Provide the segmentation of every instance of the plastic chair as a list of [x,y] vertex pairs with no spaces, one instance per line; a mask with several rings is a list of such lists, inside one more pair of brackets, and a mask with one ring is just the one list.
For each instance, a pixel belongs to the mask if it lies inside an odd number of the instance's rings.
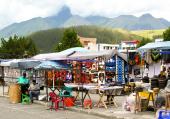
[[73,97],[72,94],[72,88],[70,87],[64,87],[62,88],[61,89],[61,90],[59,94],[59,97]]
[[29,96],[25,94],[22,94],[22,104],[30,104],[31,101]]
[[54,109],[57,111],[59,108],[59,102],[62,102],[63,104],[63,109],[64,107],[64,100],[61,100],[54,92],[50,92],[49,94],[52,104],[50,107],[51,110]]
[[[71,103],[72,102],[67,102],[65,101],[69,101],[65,99],[70,97],[70,98],[74,97],[72,95],[72,88],[70,87],[66,87],[66,86],[62,88],[61,89],[59,93],[59,96],[64,103]],[[64,104],[64,105],[65,105],[66,104]]]

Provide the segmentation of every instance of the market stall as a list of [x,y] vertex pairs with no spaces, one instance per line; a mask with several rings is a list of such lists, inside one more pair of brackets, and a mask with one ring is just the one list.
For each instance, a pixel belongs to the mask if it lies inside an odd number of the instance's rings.
[[[137,111],[141,111],[142,109],[141,110],[142,105],[142,101],[146,100],[145,111],[147,108],[150,100],[151,101],[154,103],[152,105],[153,109],[157,109],[160,105],[158,104],[158,100],[160,100],[165,99],[168,103],[167,98],[165,98],[165,97],[168,91],[165,89],[166,85],[166,81],[168,80],[166,77],[163,72],[165,71],[164,68],[162,69],[161,70],[161,66],[158,68],[153,67],[155,71],[151,71],[149,66],[149,72],[147,73],[154,73],[154,75],[158,75],[151,78],[150,79],[149,77],[147,82],[150,82],[147,84],[143,79],[143,82],[138,83],[136,86],[136,103],[135,108],[136,106]],[[151,58],[150,61],[154,61],[156,62],[160,61],[162,65],[164,61],[164,59],[158,60],[157,61],[158,57],[162,55],[161,53],[167,53],[167,52],[170,48],[170,42],[168,41],[164,42],[157,42],[149,43],[137,49],[143,56],[147,56],[142,54],[147,53],[149,53]],[[156,70],[161,71],[160,74],[161,75],[155,74]],[[154,62],[153,65],[155,65]],[[165,63],[164,65],[166,65]],[[148,85],[145,85],[146,84]],[[163,95],[165,96],[162,96]],[[144,103],[143,104],[144,106]],[[161,104],[162,106],[162,103]]]
[[52,92],[56,92],[54,91],[56,90],[60,91],[60,84],[56,84],[57,80],[60,83],[59,81],[64,81],[64,79],[62,79],[66,76],[63,74],[59,75],[61,76],[55,74],[59,73],[56,71],[60,71],[61,73],[61,70],[67,70],[69,69],[68,65],[62,63],[58,61],[42,61],[42,63],[35,67],[33,68],[36,70],[45,70],[46,72],[46,89],[47,101],[48,99],[48,88],[50,88]]

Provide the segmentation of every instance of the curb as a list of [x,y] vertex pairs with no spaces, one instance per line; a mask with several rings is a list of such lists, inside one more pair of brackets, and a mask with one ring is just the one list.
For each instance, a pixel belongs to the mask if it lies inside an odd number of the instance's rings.
[[[85,114],[89,114],[95,116],[104,118],[109,119],[128,119],[125,117],[116,116],[112,115],[109,115],[97,113],[93,111],[90,111],[90,109],[85,109],[73,107],[66,107],[66,109],[70,111],[77,112]],[[48,103],[47,102],[39,101],[35,100],[34,103],[35,104],[43,105],[44,106],[48,106]],[[0,95],[0,97],[8,98],[10,97],[6,95],[2,96],[4,95]],[[133,119],[135,118],[131,118],[129,119]]]
[[113,116],[109,116],[104,114],[101,114],[94,112],[91,111],[91,112],[87,110],[87,111],[83,109],[69,108],[67,108],[68,110],[81,113],[85,114],[89,114],[95,116],[101,117],[109,119],[123,119],[125,118]]
[[34,102],[33,103],[45,106],[48,106],[48,103],[40,101],[34,100]]
[[[102,117],[108,119],[125,119],[121,117],[111,116],[110,116],[103,114],[96,113],[88,110],[86,111],[85,109],[79,108],[70,107],[66,107],[66,109],[70,111],[77,112],[85,114],[89,114],[95,116]],[[48,106],[48,103],[40,101],[35,100],[34,102],[35,104],[39,104],[44,106]]]
[[9,98],[9,96],[7,95],[0,95],[0,97]]

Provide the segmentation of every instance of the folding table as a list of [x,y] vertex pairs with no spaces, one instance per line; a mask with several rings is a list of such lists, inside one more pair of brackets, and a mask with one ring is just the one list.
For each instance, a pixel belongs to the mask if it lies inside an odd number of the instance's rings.
[[103,98],[104,98],[104,95],[110,95],[109,100],[108,98],[108,102],[109,104],[113,103],[115,107],[116,106],[117,108],[117,106],[116,102],[114,98],[117,94],[118,89],[119,90],[122,90],[124,88],[120,86],[114,86],[112,87],[100,87],[98,88],[99,92],[99,97],[100,95],[99,101],[98,101],[96,106],[97,106],[98,108],[101,103],[107,110],[107,104],[106,106],[107,101],[106,103]]

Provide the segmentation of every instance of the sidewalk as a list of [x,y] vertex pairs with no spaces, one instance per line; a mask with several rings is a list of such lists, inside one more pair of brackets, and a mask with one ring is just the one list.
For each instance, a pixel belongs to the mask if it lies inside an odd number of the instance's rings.
[[[106,109],[103,107],[100,108],[94,107],[91,109],[83,109],[82,107],[76,106],[67,108],[68,110],[77,112],[84,113],[97,116],[106,118],[111,119],[155,119],[155,112],[150,112],[144,111],[146,112],[141,112],[135,113],[137,114],[127,111],[123,110],[122,108],[122,104],[126,98],[126,96],[118,96],[115,98],[118,105],[118,107],[113,107],[115,106],[109,107],[107,108],[109,109]],[[97,104],[95,103],[97,102],[99,97],[97,96],[99,95],[94,94],[90,94],[91,97],[93,101],[93,104]],[[33,101],[38,104],[45,105],[46,105],[47,107],[48,103],[41,101]],[[0,85],[0,95],[2,95],[2,88]],[[5,90],[6,91],[7,91],[6,87]],[[41,93],[44,94],[44,92]]]

